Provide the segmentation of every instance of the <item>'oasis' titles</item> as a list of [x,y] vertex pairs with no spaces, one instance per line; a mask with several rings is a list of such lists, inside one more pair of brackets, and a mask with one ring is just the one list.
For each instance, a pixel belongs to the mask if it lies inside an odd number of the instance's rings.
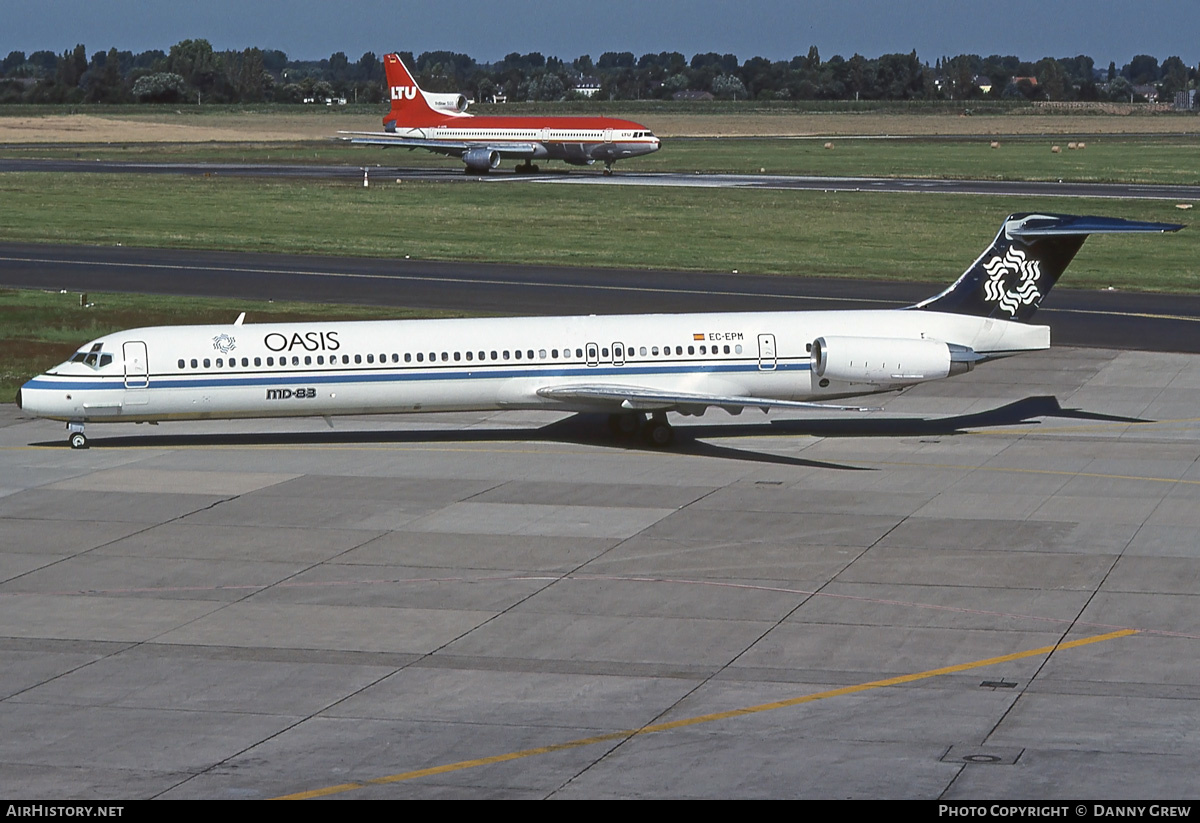
[[340,342],[337,338],[338,332],[334,331],[322,332],[312,331],[305,333],[293,333],[290,337],[286,334],[275,332],[268,334],[264,337],[264,344],[267,349],[276,352],[300,349],[308,351],[334,351],[340,349]]

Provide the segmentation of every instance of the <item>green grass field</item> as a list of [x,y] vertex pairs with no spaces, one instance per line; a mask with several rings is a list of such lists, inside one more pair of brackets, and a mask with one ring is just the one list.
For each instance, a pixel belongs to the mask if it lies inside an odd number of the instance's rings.
[[[301,253],[632,268],[725,271],[790,275],[843,276],[944,281],[956,275],[987,245],[1005,215],[1018,210],[1065,211],[1184,223],[1188,215],[1169,202],[899,194],[528,184],[378,182],[368,189],[349,183],[123,175],[65,175],[32,173],[0,175],[0,196],[6,211],[0,240]],[[1068,274],[1067,286],[1199,292],[1200,232],[1184,232],[1165,238],[1094,238]]]

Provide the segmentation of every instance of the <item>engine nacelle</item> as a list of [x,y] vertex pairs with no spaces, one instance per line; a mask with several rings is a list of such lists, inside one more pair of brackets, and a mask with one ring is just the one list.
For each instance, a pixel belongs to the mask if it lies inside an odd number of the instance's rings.
[[811,368],[817,377],[837,381],[878,386],[901,386],[939,379],[971,370],[980,357],[969,348],[934,340],[854,337],[821,337],[811,344]]
[[462,94],[451,93],[441,94],[421,91],[425,99],[432,108],[449,113],[462,113],[467,110],[469,103],[468,99]]
[[471,148],[463,153],[462,158],[468,170],[476,172],[486,172],[499,166],[501,159],[499,152],[485,148]]

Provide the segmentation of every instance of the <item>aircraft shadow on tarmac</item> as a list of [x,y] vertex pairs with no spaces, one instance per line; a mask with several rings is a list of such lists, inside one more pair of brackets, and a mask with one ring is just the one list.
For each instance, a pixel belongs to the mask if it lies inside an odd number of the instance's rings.
[[[767,420],[761,422],[675,427],[674,444],[664,453],[711,457],[785,465],[859,471],[872,469],[730,447],[707,442],[708,438],[746,438],[785,434],[845,437],[953,436],[965,433],[967,429],[1026,425],[1047,417],[1101,422],[1142,423],[1154,421],[1063,408],[1054,396],[1032,396],[983,412],[934,418],[897,417],[873,413],[836,418]],[[140,447],[144,448],[315,445],[414,444],[513,442],[524,440],[598,446],[658,453],[665,450],[655,449],[636,437],[619,439],[608,431],[605,415],[577,414],[538,428],[474,429],[435,429],[274,433],[153,434],[92,438],[92,448]],[[30,444],[48,447],[68,447],[64,439]]]

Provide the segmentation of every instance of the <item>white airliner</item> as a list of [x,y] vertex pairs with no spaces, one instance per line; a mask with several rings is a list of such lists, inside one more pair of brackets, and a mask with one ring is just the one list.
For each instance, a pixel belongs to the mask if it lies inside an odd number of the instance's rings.
[[912,307],[889,310],[668,314],[264,324],[243,324],[244,314],[231,324],[142,328],[111,334],[85,345],[71,359],[22,385],[16,402],[32,415],[66,421],[72,448],[86,448],[85,423],[184,420],[521,409],[608,413],[614,432],[631,435],[641,429],[649,443],[663,447],[673,440],[666,413],[701,414],[710,406],[738,413],[745,409],[864,409],[821,402],[888,391],[965,372],[982,361],[1050,347],[1050,328],[1026,323],[1090,233],[1177,231],[1181,225],[1047,214],[1011,214],[993,243],[950,288]]
[[463,95],[430,93],[421,90],[398,54],[389,54],[383,59],[392,107],[383,120],[385,132],[339,132],[350,143],[418,148],[462,159],[468,172],[483,173],[498,167],[502,159],[518,159],[526,161],[516,171],[535,171],[532,160],[555,159],[574,165],[591,165],[601,160],[609,174],[615,161],[658,151],[661,141],[646,127],[630,120],[589,116],[476,116],[466,113],[468,102]]

